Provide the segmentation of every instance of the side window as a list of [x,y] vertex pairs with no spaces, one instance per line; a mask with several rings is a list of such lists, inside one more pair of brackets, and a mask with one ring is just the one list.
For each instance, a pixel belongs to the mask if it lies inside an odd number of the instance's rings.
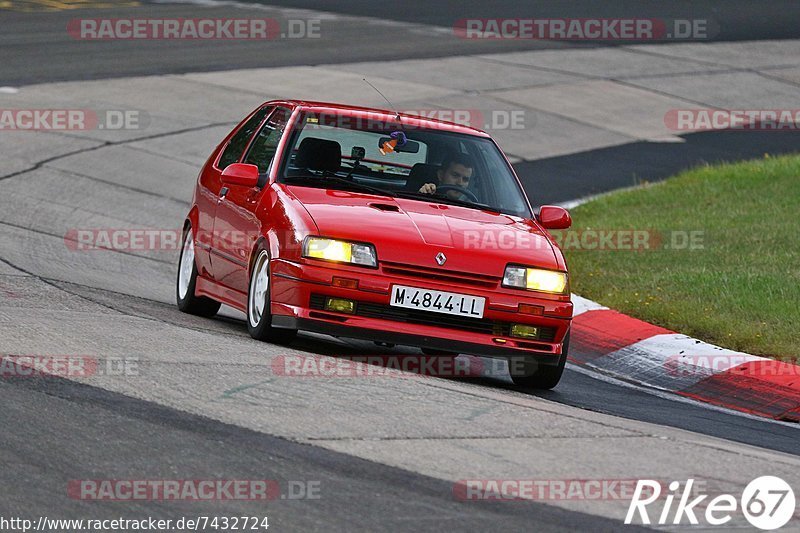
[[290,116],[292,112],[285,108],[278,108],[269,119],[253,141],[251,146],[245,159],[245,163],[253,164],[258,166],[260,175],[267,174],[278,145]]
[[228,166],[239,161],[247,145],[250,138],[272,108],[271,106],[267,106],[256,112],[231,139],[221,156],[219,162],[219,168],[223,170]]
[[481,156],[475,159],[480,168],[486,168],[485,176],[508,176],[509,179],[496,181],[489,179],[481,180],[478,175],[477,185],[485,196],[483,201],[512,213],[525,213],[528,209],[519,193],[519,185],[511,177],[507,164],[496,149],[491,149],[486,142],[477,147],[477,153]]

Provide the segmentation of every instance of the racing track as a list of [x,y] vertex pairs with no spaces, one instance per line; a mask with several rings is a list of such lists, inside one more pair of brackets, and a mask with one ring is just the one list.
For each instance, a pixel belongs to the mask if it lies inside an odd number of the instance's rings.
[[[81,354],[100,358],[136,358],[136,375],[95,377],[77,380],[20,378],[0,381],[0,427],[16,429],[0,433],[2,487],[13,487],[0,501],[0,515],[37,516],[44,510],[61,517],[178,516],[185,514],[268,514],[283,530],[442,530],[526,529],[533,520],[540,530],[618,529],[627,502],[471,503],[452,500],[452,481],[468,478],[611,479],[646,477],[681,479],[695,475],[721,490],[740,491],[747,481],[765,473],[777,474],[798,487],[797,428],[652,394],[569,368],[557,390],[540,394],[513,386],[508,379],[452,380],[425,378],[282,378],[269,371],[276,356],[311,354],[337,355],[410,352],[382,349],[367,343],[304,335],[288,348],[253,342],[235,312],[209,321],[180,314],[172,304],[175,251],[75,252],[65,247],[64,234],[73,227],[176,228],[181,222],[196,172],[208,152],[242,114],[272,94],[246,87],[233,89],[221,79],[200,76],[139,79],[23,87],[13,104],[146,108],[151,120],[147,130],[66,134],[4,133],[0,142],[8,163],[0,178],[0,352],[15,354]],[[65,488],[69,479],[253,478],[320,481],[322,500],[251,503],[84,502],[68,499]],[[553,168],[578,168],[591,152],[521,161],[527,169],[550,162]],[[575,194],[553,190],[547,200],[563,200],[596,191],[596,184],[577,184]],[[625,144],[595,150],[634,150]],[[790,150],[791,135],[777,141]],[[672,156],[673,169],[688,163]],[[730,152],[730,143],[719,149],[722,158]],[[614,188],[629,176],[602,185]],[[438,97],[415,86],[428,100]],[[375,95],[359,95],[371,104]]]
[[[0,34],[0,78],[5,86],[64,80],[99,79],[112,77],[299,65],[311,65],[365,61],[391,61],[519,50],[577,48],[592,46],[614,46],[614,42],[576,43],[529,40],[494,41],[454,39],[451,34],[454,21],[465,18],[536,17],[566,18],[571,17],[631,17],[671,19],[705,19],[720,30],[719,39],[735,41],[753,39],[792,39],[800,37],[797,8],[791,0],[780,0],[756,4],[743,0],[727,1],[723,10],[710,0],[671,4],[653,0],[637,2],[579,0],[566,4],[557,0],[536,3],[534,10],[529,3],[517,0],[428,2],[424,0],[408,0],[400,4],[374,2],[370,0],[325,2],[297,0],[231,2],[224,0],[196,0],[187,4],[140,0],[83,0],[85,6],[103,5],[100,9],[75,10],[75,3],[65,0],[62,9],[50,10],[60,0],[7,0],[12,9],[2,11],[3,25]],[[198,41],[147,42],[128,40],[87,44],[70,36],[65,30],[69,21],[80,16],[119,18],[140,16],[144,13],[153,18],[198,17],[272,17],[284,23],[287,18],[320,19],[322,32],[319,39],[271,41],[266,54],[261,42],[227,40],[210,43]],[[91,60],[77,61],[88,54]],[[146,7],[125,7],[137,3]],[[232,11],[231,3],[240,6]]]

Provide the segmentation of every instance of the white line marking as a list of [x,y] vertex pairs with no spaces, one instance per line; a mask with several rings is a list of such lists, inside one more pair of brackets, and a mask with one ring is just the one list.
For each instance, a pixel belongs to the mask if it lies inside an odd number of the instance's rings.
[[591,300],[582,297],[574,293],[571,295],[574,308],[573,311],[573,318],[588,311],[599,310],[608,310],[609,308]]

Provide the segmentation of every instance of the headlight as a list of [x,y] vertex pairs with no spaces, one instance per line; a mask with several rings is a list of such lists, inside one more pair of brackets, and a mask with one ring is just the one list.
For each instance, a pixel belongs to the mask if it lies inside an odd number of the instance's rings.
[[354,243],[332,239],[319,237],[307,237],[303,246],[303,257],[355,264],[364,266],[375,267],[377,266],[375,247],[369,244]]
[[568,278],[566,273],[557,271],[529,268],[518,266],[507,266],[505,270],[503,281],[503,286],[550,293],[563,294],[568,293]]

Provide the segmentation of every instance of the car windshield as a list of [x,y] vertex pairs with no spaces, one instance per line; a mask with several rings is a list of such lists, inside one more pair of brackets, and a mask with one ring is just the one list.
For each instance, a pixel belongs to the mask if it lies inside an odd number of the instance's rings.
[[488,138],[438,130],[422,128],[374,119],[365,119],[344,115],[303,112],[290,140],[288,155],[283,164],[280,181],[287,184],[332,189],[347,189],[423,201],[431,201],[493,211],[526,218],[531,218],[530,208],[519,184],[497,146]]

